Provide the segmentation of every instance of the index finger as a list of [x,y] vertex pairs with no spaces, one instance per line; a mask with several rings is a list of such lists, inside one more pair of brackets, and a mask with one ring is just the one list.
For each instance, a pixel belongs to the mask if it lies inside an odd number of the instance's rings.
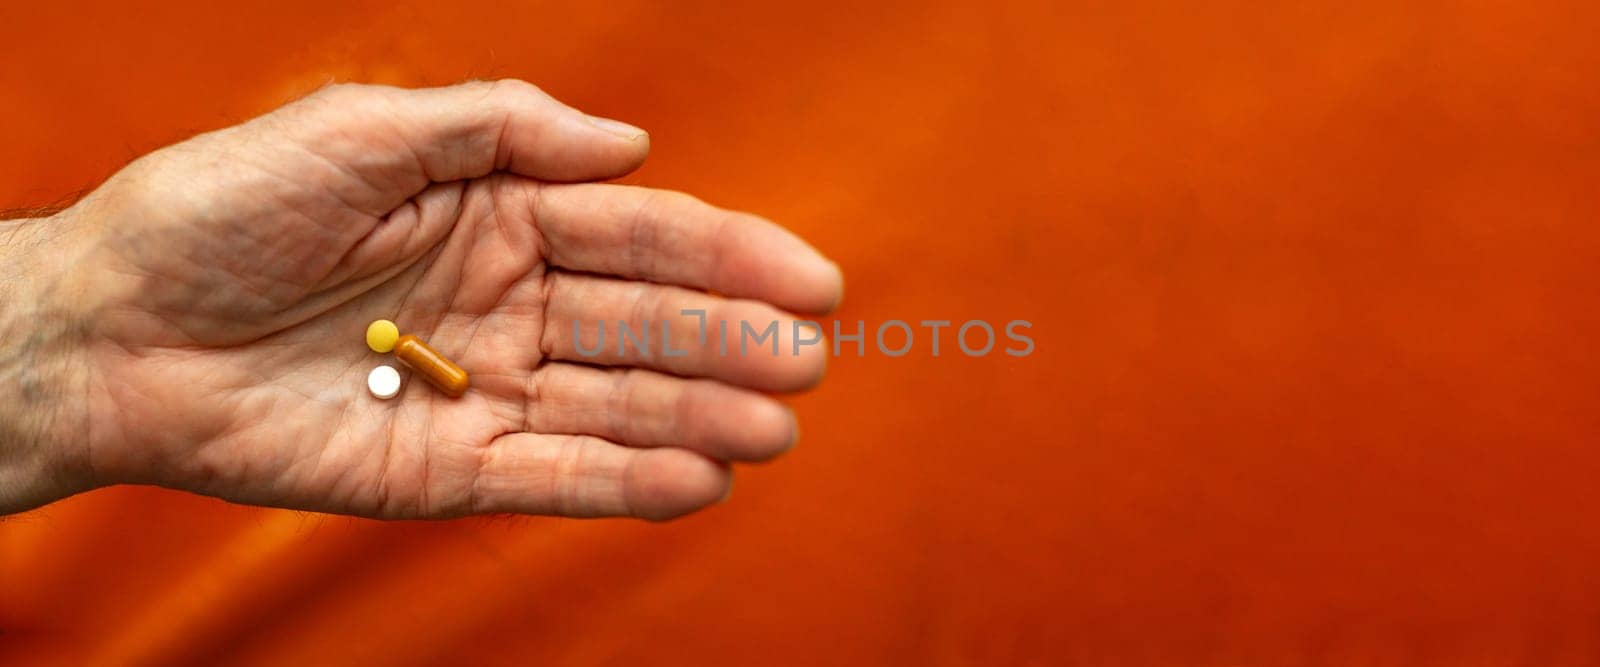
[[553,265],[575,270],[711,290],[730,297],[758,299],[791,311],[815,315],[831,311],[841,299],[843,279],[839,267],[798,237],[778,225],[754,215],[717,208],[683,193],[611,184],[572,184],[568,185],[539,185],[533,208],[534,223],[547,244],[547,256]]

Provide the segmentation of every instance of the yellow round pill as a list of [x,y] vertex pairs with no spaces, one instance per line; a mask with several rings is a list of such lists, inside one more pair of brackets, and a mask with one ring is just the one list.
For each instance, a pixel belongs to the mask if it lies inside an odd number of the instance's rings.
[[378,353],[387,353],[393,350],[399,337],[398,327],[390,320],[377,320],[370,324],[366,332],[366,341],[369,348]]

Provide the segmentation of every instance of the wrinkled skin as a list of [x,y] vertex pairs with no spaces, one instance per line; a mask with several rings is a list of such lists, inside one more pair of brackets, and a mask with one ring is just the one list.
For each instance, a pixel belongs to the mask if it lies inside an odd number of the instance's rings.
[[[826,344],[790,350],[792,312],[818,315],[834,307],[842,290],[839,270],[796,237],[755,216],[717,209],[683,194],[592,182],[624,175],[644,161],[650,140],[641,130],[586,116],[522,82],[505,81],[420,90],[338,85],[245,124],[197,137],[139,159],[75,206],[41,225],[32,246],[41,303],[75,303],[60,408],[40,439],[58,484],[3,509],[23,509],[84,489],[116,483],[157,484],[248,503],[389,518],[432,518],[491,512],[672,518],[724,499],[730,486],[730,462],[768,460],[792,446],[797,433],[791,412],[764,393],[801,390],[821,380]],[[368,323],[383,317],[422,338],[472,373],[472,388],[460,399],[447,398],[410,372],[398,398],[378,401],[365,390],[368,370],[393,358],[368,351],[362,339]],[[780,354],[718,355],[715,321],[729,320],[737,348],[737,321],[780,321]],[[616,349],[616,322],[649,323],[658,337],[666,318],[678,356]],[[573,344],[575,320],[592,349],[597,322],[607,322],[607,349],[584,358]],[[682,309],[705,309],[712,324],[706,344]]]

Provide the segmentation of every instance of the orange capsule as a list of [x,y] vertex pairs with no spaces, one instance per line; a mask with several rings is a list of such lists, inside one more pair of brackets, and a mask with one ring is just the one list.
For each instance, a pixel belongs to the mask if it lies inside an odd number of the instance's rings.
[[465,371],[414,335],[407,334],[399,337],[393,351],[397,359],[424,377],[427,381],[446,394],[452,397],[461,397],[469,386],[469,376]]

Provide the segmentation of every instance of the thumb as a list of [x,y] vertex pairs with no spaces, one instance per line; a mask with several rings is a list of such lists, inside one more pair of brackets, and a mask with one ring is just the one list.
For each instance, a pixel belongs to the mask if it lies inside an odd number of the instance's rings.
[[637,169],[649,152],[649,136],[644,130],[613,120],[586,115],[523,81],[508,80],[470,82],[446,87],[413,89],[357,84],[341,84],[328,87],[265,118],[284,115],[267,126],[291,132],[293,143],[371,184],[390,184],[376,208],[392,208],[432,183],[481,177],[499,169],[546,181],[576,182],[616,178]]

